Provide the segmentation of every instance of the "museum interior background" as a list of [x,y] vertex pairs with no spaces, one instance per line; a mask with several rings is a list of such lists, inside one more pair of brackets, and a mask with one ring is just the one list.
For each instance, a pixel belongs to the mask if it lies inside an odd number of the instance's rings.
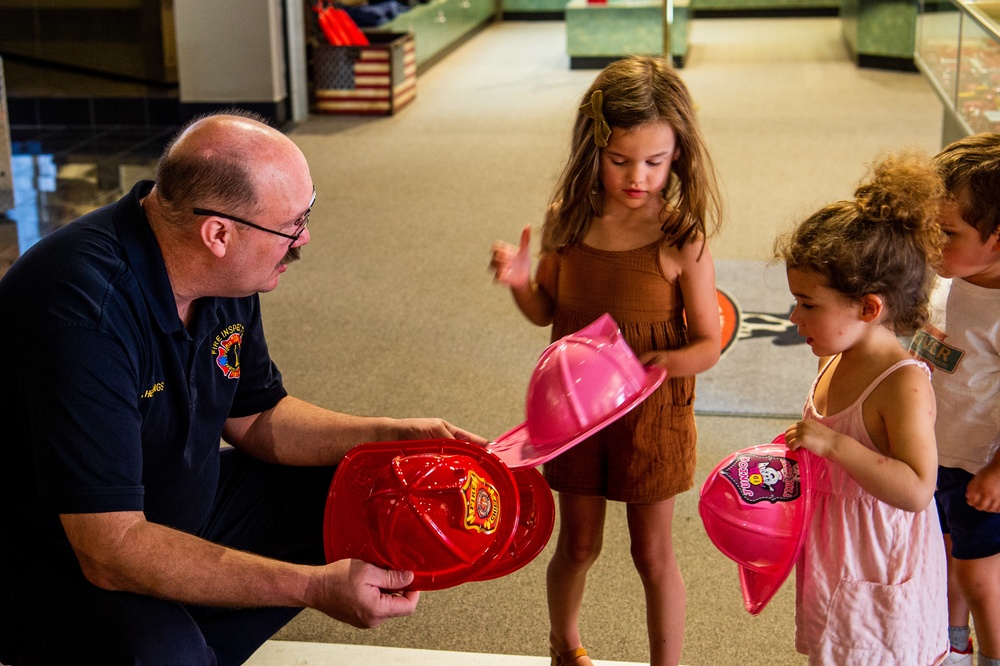
[[[375,97],[358,100],[357,48],[328,45],[312,5],[298,1],[0,0],[0,274],[40,237],[122,194],[136,179],[149,177],[158,154],[179,123],[197,112],[236,105],[256,109],[289,133],[309,158],[319,196],[311,224],[313,240],[277,290],[263,298],[272,351],[292,392],[325,406],[363,413],[438,415],[492,437],[523,420],[525,384],[548,334],[527,324],[486,272],[490,241],[515,238],[525,222],[537,225],[564,158],[576,102],[603,63],[632,52],[671,57],[699,103],[699,116],[724,186],[728,225],[713,245],[721,287],[732,293],[742,309],[737,341],[714,369],[698,380],[699,483],[727,452],[768,440],[793,417],[816,366],[788,330],[788,293],[781,270],[769,264],[772,239],[819,205],[848,196],[870,162],[886,151],[913,148],[929,152],[966,133],[1000,129],[1000,3],[961,0],[613,0],[434,0],[346,6],[385,57],[387,83]],[[371,655],[371,662],[448,663],[446,654],[485,655],[478,664],[545,664],[544,551],[533,563],[503,579],[425,594],[415,616],[363,633],[306,611],[253,659],[254,663],[364,663],[351,649],[409,650]],[[696,488],[678,498],[674,537],[689,595],[684,664],[804,664],[791,645],[794,607],[789,583],[758,618],[742,609],[734,565],[711,546],[698,519]],[[630,562],[622,514],[609,511],[604,553],[592,578],[583,617],[586,646],[602,664],[645,660],[641,591]]]

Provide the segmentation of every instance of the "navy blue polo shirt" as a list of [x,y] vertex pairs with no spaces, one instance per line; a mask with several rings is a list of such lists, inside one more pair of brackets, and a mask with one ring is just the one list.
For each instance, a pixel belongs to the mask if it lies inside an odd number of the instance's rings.
[[220,434],[226,419],[264,412],[286,395],[278,370],[269,357],[262,326],[259,298],[203,298],[196,301],[188,329],[179,318],[161,252],[139,202],[153,185],[145,180],[119,201],[87,215],[44,238],[19,258],[0,282],[0,561],[68,553],[68,544],[58,519],[60,513],[143,511],[148,520],[197,534],[213,504],[218,479]]

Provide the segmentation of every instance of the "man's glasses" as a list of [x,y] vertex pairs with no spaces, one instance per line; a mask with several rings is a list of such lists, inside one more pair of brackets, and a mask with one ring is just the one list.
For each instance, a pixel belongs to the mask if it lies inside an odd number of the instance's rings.
[[291,240],[294,244],[304,232],[309,220],[310,213],[316,199],[316,192],[314,187],[313,196],[306,212],[294,222],[295,234],[289,234],[261,226],[241,218],[227,214],[202,208],[193,208],[193,214],[201,216],[214,216],[226,219]]

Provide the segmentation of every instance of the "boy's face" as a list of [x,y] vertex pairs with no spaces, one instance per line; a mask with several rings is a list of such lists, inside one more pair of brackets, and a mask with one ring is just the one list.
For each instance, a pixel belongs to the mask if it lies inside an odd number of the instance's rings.
[[978,230],[966,222],[962,217],[959,202],[950,199],[942,207],[939,220],[941,227],[947,238],[942,254],[941,260],[935,268],[939,276],[947,278],[962,278],[974,285],[1000,289],[1000,239],[997,231],[984,243]]

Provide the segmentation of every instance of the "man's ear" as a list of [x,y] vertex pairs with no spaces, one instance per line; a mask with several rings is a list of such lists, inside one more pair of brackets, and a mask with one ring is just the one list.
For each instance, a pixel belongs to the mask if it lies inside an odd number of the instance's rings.
[[874,294],[868,294],[861,298],[861,317],[862,321],[869,322],[877,321],[882,315],[885,309],[885,304],[883,299],[880,295]]
[[199,234],[201,239],[204,244],[214,255],[220,259],[224,257],[228,249],[229,245],[233,240],[233,226],[227,221],[218,217],[211,216],[205,218],[202,222],[199,228]]

